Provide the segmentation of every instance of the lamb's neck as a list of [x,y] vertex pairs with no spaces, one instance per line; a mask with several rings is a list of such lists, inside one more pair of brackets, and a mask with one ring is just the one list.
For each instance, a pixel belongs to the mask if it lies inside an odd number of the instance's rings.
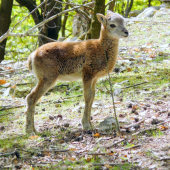
[[103,49],[107,55],[108,59],[114,58],[115,59],[117,58],[119,45],[119,39],[110,37],[103,33],[102,35],[101,33],[99,40],[101,44],[103,47]]

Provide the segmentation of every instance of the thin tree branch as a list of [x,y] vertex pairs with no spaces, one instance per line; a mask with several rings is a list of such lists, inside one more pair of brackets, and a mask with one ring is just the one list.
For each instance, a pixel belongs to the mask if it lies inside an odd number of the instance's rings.
[[76,6],[72,8],[61,12],[55,15],[54,15],[51,17],[47,19],[46,19],[38,24],[31,28],[27,31],[24,33],[15,33],[17,34],[11,33],[10,29],[4,34],[0,37],[0,42],[1,42],[5,39],[10,36],[15,36],[22,37],[29,36],[31,32],[47,23],[48,22],[54,19],[59,16],[69,12],[72,11],[73,11],[81,7],[85,7],[94,3],[95,2],[91,2],[83,5]]
[[15,27],[21,23],[25,20],[34,12],[45,3],[45,1],[43,2],[32,11],[22,20],[15,24],[11,31],[12,32],[15,28]]

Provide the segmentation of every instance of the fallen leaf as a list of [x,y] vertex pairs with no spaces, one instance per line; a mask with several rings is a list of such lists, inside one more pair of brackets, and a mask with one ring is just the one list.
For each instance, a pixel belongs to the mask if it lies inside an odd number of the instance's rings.
[[134,51],[139,52],[140,50],[141,49],[135,48]]
[[29,139],[33,139],[31,140],[37,139],[40,137],[36,135],[34,136],[30,136]]
[[43,151],[43,154],[46,156],[50,156],[50,152],[48,151]]
[[69,151],[76,151],[78,149],[74,148],[70,148]]
[[1,81],[0,79],[0,85],[2,85],[6,83],[7,83],[7,81],[2,79]]
[[96,137],[99,137],[100,135],[101,134],[97,133],[92,136]]
[[89,157],[85,159],[87,160],[85,161],[90,162],[92,158],[90,157]]
[[133,70],[131,68],[127,68],[127,72],[128,70],[129,72]]
[[12,68],[10,67],[5,67],[6,70],[10,70]]
[[112,169],[113,167],[108,164],[103,165],[109,169]]
[[111,152],[109,153],[107,154],[111,156],[115,153]]
[[131,108],[133,109],[137,109],[137,106],[139,105],[136,105]]
[[71,161],[75,161],[75,159],[76,158],[73,157],[69,158]]
[[14,89],[16,88],[16,85],[14,85],[12,86],[10,87]]
[[161,131],[164,131],[168,129],[168,127],[162,125],[158,127]]

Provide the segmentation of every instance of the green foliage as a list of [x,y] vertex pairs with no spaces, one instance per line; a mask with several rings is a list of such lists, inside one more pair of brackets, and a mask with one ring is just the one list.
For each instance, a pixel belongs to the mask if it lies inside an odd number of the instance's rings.
[[[38,47],[38,37],[34,37],[28,36],[26,37],[8,37],[8,41],[7,42],[5,59],[19,60],[26,59],[30,53]],[[16,1],[14,1],[14,2],[11,19],[12,21],[10,27],[11,30],[16,24],[17,23],[26,17],[29,13],[28,9],[24,7],[20,7]],[[35,25],[32,16],[30,15],[25,21],[20,24],[19,23],[13,32],[16,33],[24,33]],[[69,12],[68,17],[68,19],[66,25],[66,37],[68,37],[72,36],[72,23],[74,16],[76,13],[74,10],[73,12]],[[132,10],[137,10],[145,8],[148,6],[148,0],[134,0]],[[126,6],[127,1],[125,0],[117,0],[115,6],[116,12],[120,13],[124,13]],[[161,3],[159,0],[155,0],[150,3],[154,6],[157,5],[157,7]],[[82,4],[82,0],[74,0],[71,2],[78,4]],[[36,0],[38,6],[40,4],[40,0]],[[32,34],[38,33],[37,29]],[[109,1],[110,0],[106,0],[106,5]],[[60,30],[59,37],[61,37],[61,32]],[[62,20],[63,22],[64,15],[62,16]],[[64,9],[64,5],[63,5],[63,11]],[[90,0],[87,1],[90,2]]]
[[[8,37],[8,39],[6,49],[6,54],[5,59],[20,60],[21,60],[28,57],[29,54],[34,50],[37,45],[37,42],[38,38],[36,37],[26,36],[28,37]],[[11,30],[17,23],[25,18],[29,13],[28,9],[24,7],[21,7],[17,5],[16,1],[14,1],[14,5],[13,6],[11,19],[12,21],[10,27]],[[32,17],[30,15],[27,19],[20,24],[17,25],[14,30],[13,33],[24,33],[35,25]],[[36,32],[35,30],[34,34]]]

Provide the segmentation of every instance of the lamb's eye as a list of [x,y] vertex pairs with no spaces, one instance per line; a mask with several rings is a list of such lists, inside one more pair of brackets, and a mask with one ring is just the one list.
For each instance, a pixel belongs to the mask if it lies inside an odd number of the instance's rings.
[[117,26],[113,24],[110,25],[111,28],[115,28]]

